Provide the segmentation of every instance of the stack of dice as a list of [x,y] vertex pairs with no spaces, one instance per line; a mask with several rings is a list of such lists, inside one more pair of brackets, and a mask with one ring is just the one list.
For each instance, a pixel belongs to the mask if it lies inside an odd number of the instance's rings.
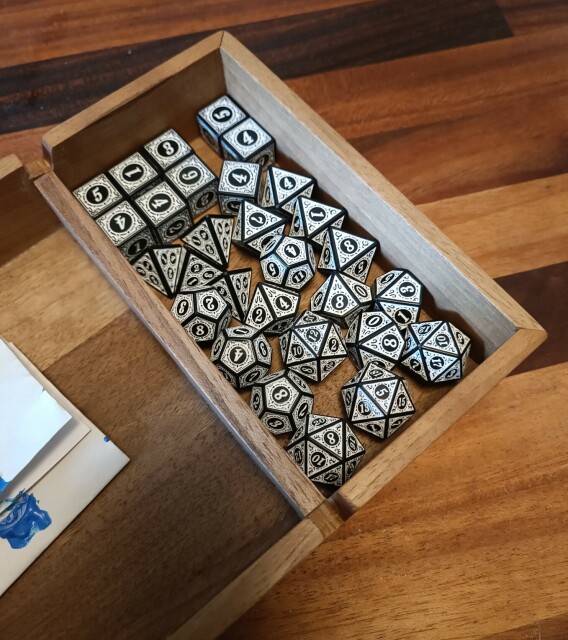
[[[267,130],[226,94],[203,108],[195,117],[203,140],[224,160],[218,177],[174,129],[167,130],[128,157],[76,190],[75,196],[140,275],[153,288],[172,300],[171,313],[200,347],[211,347],[211,359],[230,384],[239,390],[250,390],[250,406],[273,435],[285,437],[288,453],[313,482],[338,487],[354,475],[366,452],[355,431],[359,429],[379,440],[386,440],[416,413],[406,380],[392,369],[400,366],[426,383],[452,382],[463,378],[471,340],[447,320],[420,321],[424,285],[407,269],[394,269],[377,277],[371,287],[367,282],[380,242],[343,229],[349,213],[342,207],[318,200],[316,179],[277,165],[275,140]],[[317,397],[312,388],[338,369],[348,357],[358,372],[336,389],[344,404],[344,417],[313,413]],[[258,261],[263,278],[252,287],[252,267],[229,270],[232,244]],[[302,291],[320,271],[325,277],[302,312]],[[276,336],[284,368],[272,372],[273,349],[266,336]],[[218,204],[219,213],[209,211]]]

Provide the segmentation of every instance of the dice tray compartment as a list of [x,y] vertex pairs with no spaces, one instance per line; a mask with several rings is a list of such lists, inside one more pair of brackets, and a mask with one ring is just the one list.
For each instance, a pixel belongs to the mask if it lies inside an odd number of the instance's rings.
[[[216,584],[214,597],[188,608],[187,620],[174,637],[214,637],[261,597],[279,579],[367,501],[534,350],[547,337],[543,329],[492,280],[346,142],[233,37],[221,31],[161,65],[47,133],[42,140],[46,162],[31,168],[33,184],[19,162],[12,156],[0,162],[0,199],[2,216],[23,216],[29,198],[38,207],[38,192],[235,436],[234,446],[242,445],[296,510],[300,522],[234,579]],[[348,208],[351,227],[381,240],[381,252],[368,280],[392,266],[408,267],[422,280],[428,291],[426,310],[433,317],[451,320],[472,337],[474,362],[468,375],[456,385],[426,386],[413,383],[412,390],[418,415],[385,444],[363,437],[367,452],[364,465],[341,489],[325,495],[304,476],[249,408],[247,394],[240,394],[229,385],[201,349],[191,341],[160,298],[137,275],[75,199],[71,190],[114,164],[168,127],[174,127],[218,174],[221,161],[199,138],[194,116],[198,109],[227,91],[276,138],[279,162],[290,168],[298,167],[316,178],[325,198]],[[320,412],[340,411],[338,387],[353,374],[342,365],[325,382],[313,387]],[[234,246],[231,267],[252,266]],[[253,286],[259,279],[258,265],[253,273]],[[311,292],[302,292],[303,309]]]

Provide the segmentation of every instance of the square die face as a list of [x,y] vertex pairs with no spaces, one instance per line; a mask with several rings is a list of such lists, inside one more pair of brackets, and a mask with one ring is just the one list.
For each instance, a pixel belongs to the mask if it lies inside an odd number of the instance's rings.
[[141,231],[147,228],[147,225],[131,204],[127,202],[123,202],[118,205],[97,219],[97,223],[116,246],[120,246],[135,236]]
[[142,156],[138,151],[111,168],[109,172],[116,182],[128,196],[135,194],[153,183],[159,175],[156,171]]
[[224,161],[219,180],[219,195],[236,196],[239,198],[245,198],[256,199],[259,193],[261,178],[261,169],[259,165],[254,163],[229,161]]
[[221,136],[221,145],[224,151],[237,158],[243,160],[249,160],[258,156],[260,151],[273,144],[274,140],[255,120],[250,117],[241,122]]
[[168,183],[162,182],[157,185],[136,199],[136,203],[153,227],[157,227],[185,208],[185,203]]
[[174,215],[169,219],[157,228],[157,233],[161,242],[164,244],[168,244],[185,234],[193,225],[192,217],[188,209],[186,208],[179,213]]
[[188,202],[192,218],[195,219],[217,204],[218,200],[217,191],[218,181],[216,180],[208,186],[204,187],[204,189],[193,196]]
[[145,145],[144,148],[149,155],[160,168],[165,171],[184,158],[193,153],[193,148],[173,129],[169,129],[159,136]]
[[147,227],[146,227],[119,247],[120,252],[131,262],[138,258],[141,254],[149,248],[155,245],[155,240],[151,230]]
[[193,155],[174,166],[167,172],[166,176],[170,183],[174,185],[181,194],[188,200],[216,180],[216,176],[197,155]]
[[247,117],[245,113],[229,96],[224,95],[200,111],[199,110],[198,116],[208,127],[217,137]]
[[90,216],[95,217],[103,213],[120,202],[122,196],[106,175],[100,174],[73,192],[75,196]]

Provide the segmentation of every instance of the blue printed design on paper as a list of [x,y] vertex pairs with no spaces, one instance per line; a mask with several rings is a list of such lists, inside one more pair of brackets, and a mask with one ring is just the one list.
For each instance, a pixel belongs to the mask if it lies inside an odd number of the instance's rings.
[[6,518],[0,521],[0,539],[6,539],[13,549],[21,549],[27,546],[33,537],[37,532],[45,529],[51,525],[52,521],[47,511],[40,509],[38,502],[34,495],[21,492],[12,502],[8,510],[8,514]]
[[0,476],[0,493],[7,487],[8,483]]

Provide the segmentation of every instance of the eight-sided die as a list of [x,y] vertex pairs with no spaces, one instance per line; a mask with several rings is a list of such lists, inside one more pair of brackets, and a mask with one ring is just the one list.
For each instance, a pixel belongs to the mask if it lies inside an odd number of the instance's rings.
[[306,197],[310,197],[316,185],[316,180],[312,177],[304,175],[274,166],[271,166],[267,169],[262,202],[263,207],[275,207],[281,211],[290,219],[294,213],[297,199],[302,196]]
[[344,274],[338,273],[332,273],[312,296],[310,306],[311,310],[330,318],[345,328],[350,324],[357,314],[369,308],[372,303],[371,291],[368,286]]
[[334,227],[330,227],[326,234],[318,266],[319,270],[325,273],[340,272],[349,276],[361,282],[365,282],[376,250],[379,245],[378,241],[367,239]]
[[234,229],[233,234],[233,243],[259,257],[266,246],[275,234],[283,234],[285,229],[286,221],[285,217],[280,213],[263,208],[251,202],[244,200],[241,204]]
[[343,208],[325,204],[304,196],[300,196],[296,201],[295,209],[290,231],[290,236],[295,237],[302,237],[310,241],[317,249],[321,249],[324,243],[327,229],[331,227],[341,228],[347,216],[347,211]]
[[378,311],[365,311],[358,315],[349,326],[346,338],[347,350],[354,365],[359,369],[363,368],[367,363],[373,360],[380,362],[386,369],[392,369],[394,365],[398,363],[404,346],[405,340],[403,335],[397,324],[387,315]]
[[384,312],[395,320],[399,326],[405,327],[412,322],[418,322],[422,303],[423,291],[423,285],[411,272],[405,269],[394,269],[376,278],[374,286],[375,309]]

